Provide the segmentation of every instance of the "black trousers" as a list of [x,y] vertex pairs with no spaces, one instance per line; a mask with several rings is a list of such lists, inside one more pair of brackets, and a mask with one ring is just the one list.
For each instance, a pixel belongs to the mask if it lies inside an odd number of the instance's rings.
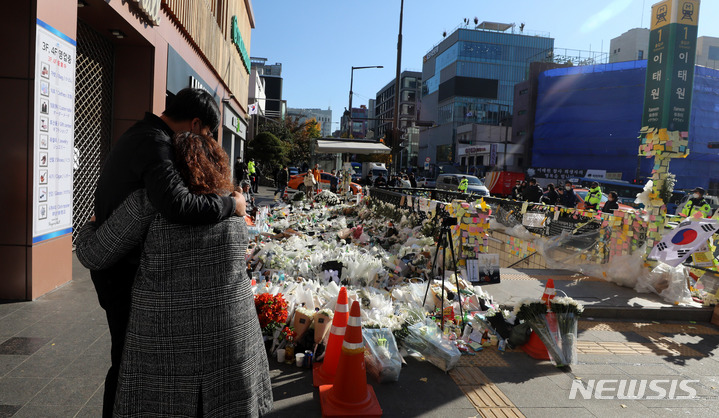
[[111,366],[106,375],[103,400],[103,417],[108,418],[112,417],[117,387],[119,371],[121,362],[130,310],[132,285],[138,268],[137,264],[121,261],[111,268],[100,271],[91,271],[92,280],[98,295],[100,306],[105,310],[111,338]]
[[253,193],[257,193],[258,191],[258,179],[259,181],[258,174],[256,173],[251,175],[250,174],[251,185],[251,189]]

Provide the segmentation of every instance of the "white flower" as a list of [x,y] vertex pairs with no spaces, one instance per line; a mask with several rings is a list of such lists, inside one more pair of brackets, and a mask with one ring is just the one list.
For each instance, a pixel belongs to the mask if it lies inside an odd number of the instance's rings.
[[304,315],[309,317],[313,317],[314,315],[314,311],[302,306],[296,308],[296,312]]
[[535,298],[524,298],[526,299],[522,299],[519,303],[514,306],[514,308],[513,312],[515,316],[523,305],[529,305],[533,303],[543,303],[541,299]]
[[555,297],[551,302],[552,305],[563,305],[572,306],[576,312],[581,313],[583,312],[584,308],[582,304],[575,300],[570,297]]

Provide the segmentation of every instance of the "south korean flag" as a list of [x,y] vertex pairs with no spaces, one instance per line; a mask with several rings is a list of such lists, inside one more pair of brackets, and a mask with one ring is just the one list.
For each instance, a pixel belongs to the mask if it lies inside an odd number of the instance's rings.
[[649,255],[650,259],[661,261],[671,266],[676,266],[682,263],[688,256],[704,247],[707,241],[713,234],[719,230],[719,224],[717,220],[704,219],[697,221],[686,221],[681,223],[673,230],[668,232],[656,246],[651,251]]

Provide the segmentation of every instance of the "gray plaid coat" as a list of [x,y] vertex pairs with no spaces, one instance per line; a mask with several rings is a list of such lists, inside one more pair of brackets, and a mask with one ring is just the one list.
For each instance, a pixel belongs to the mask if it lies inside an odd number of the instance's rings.
[[269,413],[273,402],[267,358],[246,270],[245,255],[248,239],[246,225],[242,218],[234,217],[213,225],[181,225],[168,222],[152,207],[143,189],[131,195],[99,229],[92,221],[82,228],[76,241],[76,253],[82,264],[91,269],[101,269],[109,267],[131,249],[144,242],[140,265],[133,289],[131,311],[120,373],[114,414],[121,417],[184,416],[224,417],[255,416]]

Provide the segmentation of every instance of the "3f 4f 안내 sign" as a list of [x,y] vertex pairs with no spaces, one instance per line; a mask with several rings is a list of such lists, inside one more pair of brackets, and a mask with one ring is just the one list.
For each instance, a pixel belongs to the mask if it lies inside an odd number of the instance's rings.
[[74,120],[76,41],[38,19],[37,24],[34,102],[33,193],[33,244],[72,232],[73,197]]

